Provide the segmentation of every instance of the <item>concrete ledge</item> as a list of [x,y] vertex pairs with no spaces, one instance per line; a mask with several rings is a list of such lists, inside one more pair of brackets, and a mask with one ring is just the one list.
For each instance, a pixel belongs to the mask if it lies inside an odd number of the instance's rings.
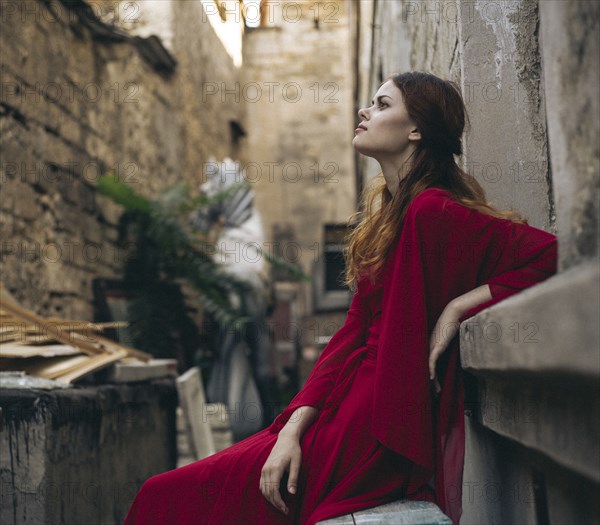
[[482,377],[504,373],[524,373],[534,375],[552,373],[596,380],[600,375],[598,364],[598,350],[600,342],[600,269],[597,264],[586,264],[553,277],[481,312],[461,324],[460,333],[461,358],[463,369]]
[[452,525],[451,520],[434,504],[429,502],[419,501],[398,500],[394,502],[363,510],[347,515],[321,521],[316,525]]
[[600,481],[600,404],[597,386],[600,373],[598,364],[600,301],[600,273],[597,265],[586,265],[558,275],[478,314],[461,325],[461,358],[464,369],[478,378],[479,395],[472,414],[483,426],[540,453],[557,464],[595,483]]

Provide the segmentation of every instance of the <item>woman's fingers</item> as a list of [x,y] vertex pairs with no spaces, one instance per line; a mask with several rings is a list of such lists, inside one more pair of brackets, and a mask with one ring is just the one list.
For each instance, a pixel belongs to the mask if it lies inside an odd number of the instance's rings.
[[435,348],[431,353],[429,359],[429,370],[430,380],[434,381],[435,390],[437,395],[441,391],[441,387],[436,375],[436,363],[439,356],[442,353],[443,349]]
[[[271,504],[282,512],[288,514],[289,510],[286,504],[282,498],[282,494],[287,489],[291,494],[296,494],[302,455],[300,446],[298,441],[294,439],[290,440],[288,439],[280,440],[279,437],[261,471],[260,490],[264,496]],[[289,470],[289,474],[286,485],[284,482],[284,475]]]
[[292,457],[290,467],[290,471],[288,479],[288,491],[293,494],[295,494],[297,489],[297,484],[301,462],[299,457],[296,455]]
[[437,360],[440,354],[441,354],[441,350],[434,348],[431,352],[429,358],[429,372],[430,378],[432,381],[435,377],[435,369]]
[[279,490],[280,486],[280,482],[278,481],[272,483],[271,490],[271,496],[274,506],[286,514],[287,514],[288,510],[286,505],[284,501],[282,500],[281,495]]
[[288,510],[287,507],[282,499],[279,491],[280,483],[283,472],[280,473],[275,470],[270,469],[268,470],[262,470],[261,477],[260,488],[261,492],[270,503],[281,511],[287,514]]

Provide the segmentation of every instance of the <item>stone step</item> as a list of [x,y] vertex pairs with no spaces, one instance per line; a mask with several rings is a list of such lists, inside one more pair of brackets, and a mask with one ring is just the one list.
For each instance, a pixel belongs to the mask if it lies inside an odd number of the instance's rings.
[[433,503],[421,501],[398,500],[393,502],[368,509],[366,509],[342,516],[321,521],[316,525],[452,525],[452,521]]

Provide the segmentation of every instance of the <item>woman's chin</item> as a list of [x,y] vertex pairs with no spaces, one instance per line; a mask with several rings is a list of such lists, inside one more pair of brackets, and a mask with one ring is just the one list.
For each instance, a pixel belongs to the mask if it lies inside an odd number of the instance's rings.
[[362,154],[368,155],[368,154],[364,147],[361,147],[360,142],[359,136],[357,135],[353,138],[352,143],[352,145],[354,149],[358,152]]
[[366,156],[370,157],[374,157],[373,152],[363,146],[361,146],[355,136],[355,139],[353,139],[352,144],[353,148],[359,153]]

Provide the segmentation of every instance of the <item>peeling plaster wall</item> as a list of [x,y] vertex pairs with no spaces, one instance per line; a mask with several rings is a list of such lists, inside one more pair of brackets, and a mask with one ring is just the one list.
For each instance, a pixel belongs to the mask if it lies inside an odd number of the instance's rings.
[[600,9],[597,3],[589,1],[571,2],[548,2],[540,1],[541,44],[544,69],[544,90],[548,112],[547,122],[558,231],[560,239],[560,263],[562,268],[566,269],[588,260],[597,260],[600,208],[600,94],[598,58],[600,54]]
[[550,231],[555,223],[551,208],[552,198],[552,186],[549,174],[544,93],[540,88],[542,75],[537,33],[539,21],[537,3],[528,1],[510,2],[477,1],[472,9],[463,8],[461,24],[462,87],[473,128],[466,138],[466,160],[469,170],[485,188],[489,199],[502,209],[515,208],[525,215],[531,224]]
[[[522,1],[499,2],[487,0],[469,1],[426,1],[418,2],[404,0],[396,2],[375,1],[372,5],[373,15],[372,30],[366,21],[361,24],[361,40],[370,40],[370,46],[363,45],[359,65],[360,104],[367,104],[383,80],[393,73],[409,70],[425,70],[461,85],[471,124],[464,137],[465,154],[461,160],[464,168],[482,184],[490,201],[500,209],[514,208],[522,212],[532,225],[551,230],[554,226],[551,177],[548,168],[548,158],[544,93],[541,88],[542,74],[538,37],[539,16],[536,2]],[[366,181],[378,173],[378,165],[361,157],[363,176]],[[368,13],[369,6],[361,2],[358,7]]]

